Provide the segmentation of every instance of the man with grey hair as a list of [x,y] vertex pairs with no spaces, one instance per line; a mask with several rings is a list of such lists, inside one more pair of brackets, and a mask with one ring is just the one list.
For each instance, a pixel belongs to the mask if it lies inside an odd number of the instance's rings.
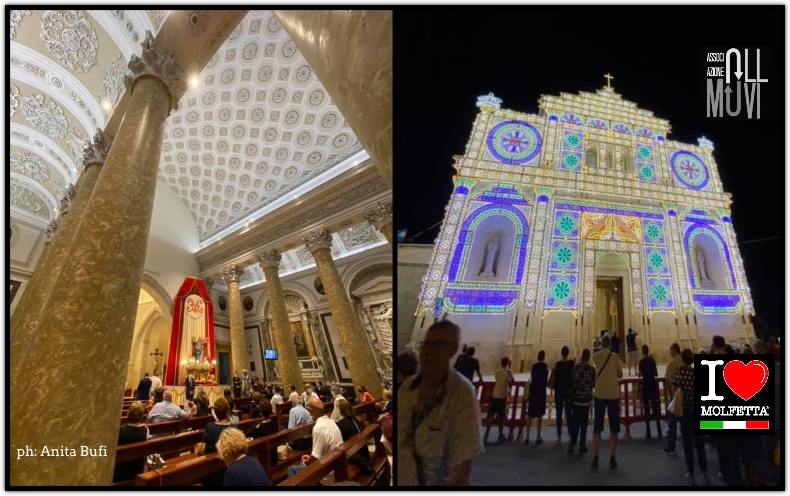
[[307,403],[307,408],[315,423],[312,432],[312,450],[310,454],[302,456],[302,464],[289,466],[288,473],[289,477],[304,469],[307,465],[315,460],[319,460],[330,455],[343,444],[342,435],[337,424],[326,415],[324,411],[324,405],[318,397],[311,397]]
[[[289,399],[293,405],[289,412],[288,429],[301,426],[309,423],[313,421],[313,418],[310,413],[302,404],[298,394],[294,394]],[[311,443],[311,439],[309,435],[291,442],[292,449],[297,450],[305,450],[310,449]]]
[[450,365],[450,361],[457,352],[460,344],[460,327],[449,320],[441,320],[430,326],[421,347],[419,374],[405,380],[398,390],[398,431],[397,442],[398,486],[468,486],[470,478],[472,459],[484,452],[483,441],[480,430],[480,417],[479,406],[472,385]]
[[178,406],[172,403],[172,391],[166,390],[163,394],[163,401],[154,405],[152,409],[148,415],[146,423],[157,423],[177,420],[186,419],[191,417],[191,411],[187,412],[183,410]]

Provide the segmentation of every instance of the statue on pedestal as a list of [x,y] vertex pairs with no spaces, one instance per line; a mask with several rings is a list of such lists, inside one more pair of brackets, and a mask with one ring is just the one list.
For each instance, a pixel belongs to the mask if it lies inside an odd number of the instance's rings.
[[711,282],[708,276],[706,269],[706,262],[704,254],[702,250],[698,250],[697,253],[696,260],[699,274],[701,282]]
[[201,363],[201,360],[205,360],[203,353],[205,347],[207,343],[205,338],[193,337],[192,342],[194,352],[195,362],[197,363]]
[[489,241],[486,246],[486,251],[483,269],[479,275],[488,276],[496,276],[495,260],[499,246],[498,238],[495,237]]

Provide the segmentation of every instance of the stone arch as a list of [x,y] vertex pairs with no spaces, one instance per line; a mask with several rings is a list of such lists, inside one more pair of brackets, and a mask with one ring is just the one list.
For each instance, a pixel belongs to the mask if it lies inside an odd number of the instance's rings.
[[[735,279],[730,260],[729,250],[724,240],[718,232],[708,226],[694,225],[686,231],[685,240],[686,255],[689,272],[689,281],[692,289],[732,290],[737,289]],[[705,275],[700,270],[700,259],[703,260]]]
[[173,308],[174,304],[173,299],[159,282],[149,274],[144,272],[142,276],[141,287],[147,291],[159,306],[165,318],[170,320],[172,324]]
[[524,213],[512,205],[491,203],[477,209],[469,215],[463,224],[453,258],[450,267],[448,281],[452,282],[463,280],[471,250],[475,240],[474,233],[480,223],[490,216],[499,215],[509,218],[515,226],[515,238],[512,244],[513,248],[507,281],[514,284],[520,284],[524,272],[525,258],[523,254],[527,245],[528,235],[528,223]]
[[[303,284],[292,282],[282,283],[282,287],[284,295],[295,295],[302,299],[307,304],[308,308],[315,308],[318,304],[317,299],[313,297],[310,290]],[[268,289],[265,289],[260,295],[256,304],[256,317],[265,318],[267,315],[269,302]]]
[[351,298],[352,284],[359,274],[374,266],[383,265],[389,265],[391,268],[393,264],[392,253],[385,253],[368,258],[367,258],[345,268],[341,274],[341,281],[345,290],[347,297]]

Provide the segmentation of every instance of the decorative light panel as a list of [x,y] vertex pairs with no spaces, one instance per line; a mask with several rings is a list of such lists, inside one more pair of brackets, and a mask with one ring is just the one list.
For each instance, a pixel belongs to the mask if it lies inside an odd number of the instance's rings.
[[458,275],[466,272],[473,234],[482,220],[492,215],[503,215],[511,219],[515,223],[516,239],[513,255],[517,262],[511,265],[510,281],[519,285],[523,276],[528,230],[527,220],[523,212],[512,206],[500,204],[489,204],[475,210],[465,221],[461,229],[455,253],[451,262],[448,282],[457,282]]
[[735,293],[717,292],[708,291],[704,292],[695,292],[692,296],[693,301],[696,311],[706,314],[733,313],[740,313],[741,304],[739,294]]
[[696,155],[690,152],[684,151],[678,151],[673,154],[670,159],[670,167],[678,183],[691,189],[700,190],[706,187],[709,181],[709,175],[708,170],[703,161]]
[[535,127],[523,121],[510,120],[500,123],[493,127],[489,133],[487,141],[489,152],[497,159],[503,162],[513,164],[524,164],[530,162],[539,154],[542,144],[540,133]]
[[719,232],[709,225],[695,223],[688,227],[685,232],[683,239],[683,245],[686,257],[686,262],[689,269],[689,283],[692,290],[700,289],[699,284],[700,277],[698,271],[696,261],[692,259],[694,239],[701,234],[705,234],[715,241],[718,251],[720,257],[723,253],[727,265],[723,268],[727,271],[732,290],[737,289],[737,285],[729,251],[726,243]]

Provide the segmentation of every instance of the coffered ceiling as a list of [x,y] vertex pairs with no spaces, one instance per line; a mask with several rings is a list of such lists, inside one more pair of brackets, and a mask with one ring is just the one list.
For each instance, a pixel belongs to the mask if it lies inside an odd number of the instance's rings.
[[[294,199],[368,157],[342,115],[271,11],[250,11],[242,20],[199,75],[190,74],[197,84],[180,99],[180,108],[168,117],[159,174],[161,180],[178,194],[193,216],[204,248],[273,208]],[[10,87],[11,141],[9,165],[12,214],[38,220],[42,226],[55,217],[65,185],[75,184],[82,167],[82,149],[96,128],[104,128],[125,91],[122,80],[130,57],[141,52],[140,43],[149,29],[155,36],[168,16],[168,11],[75,10],[41,11],[14,10],[10,15]]]

